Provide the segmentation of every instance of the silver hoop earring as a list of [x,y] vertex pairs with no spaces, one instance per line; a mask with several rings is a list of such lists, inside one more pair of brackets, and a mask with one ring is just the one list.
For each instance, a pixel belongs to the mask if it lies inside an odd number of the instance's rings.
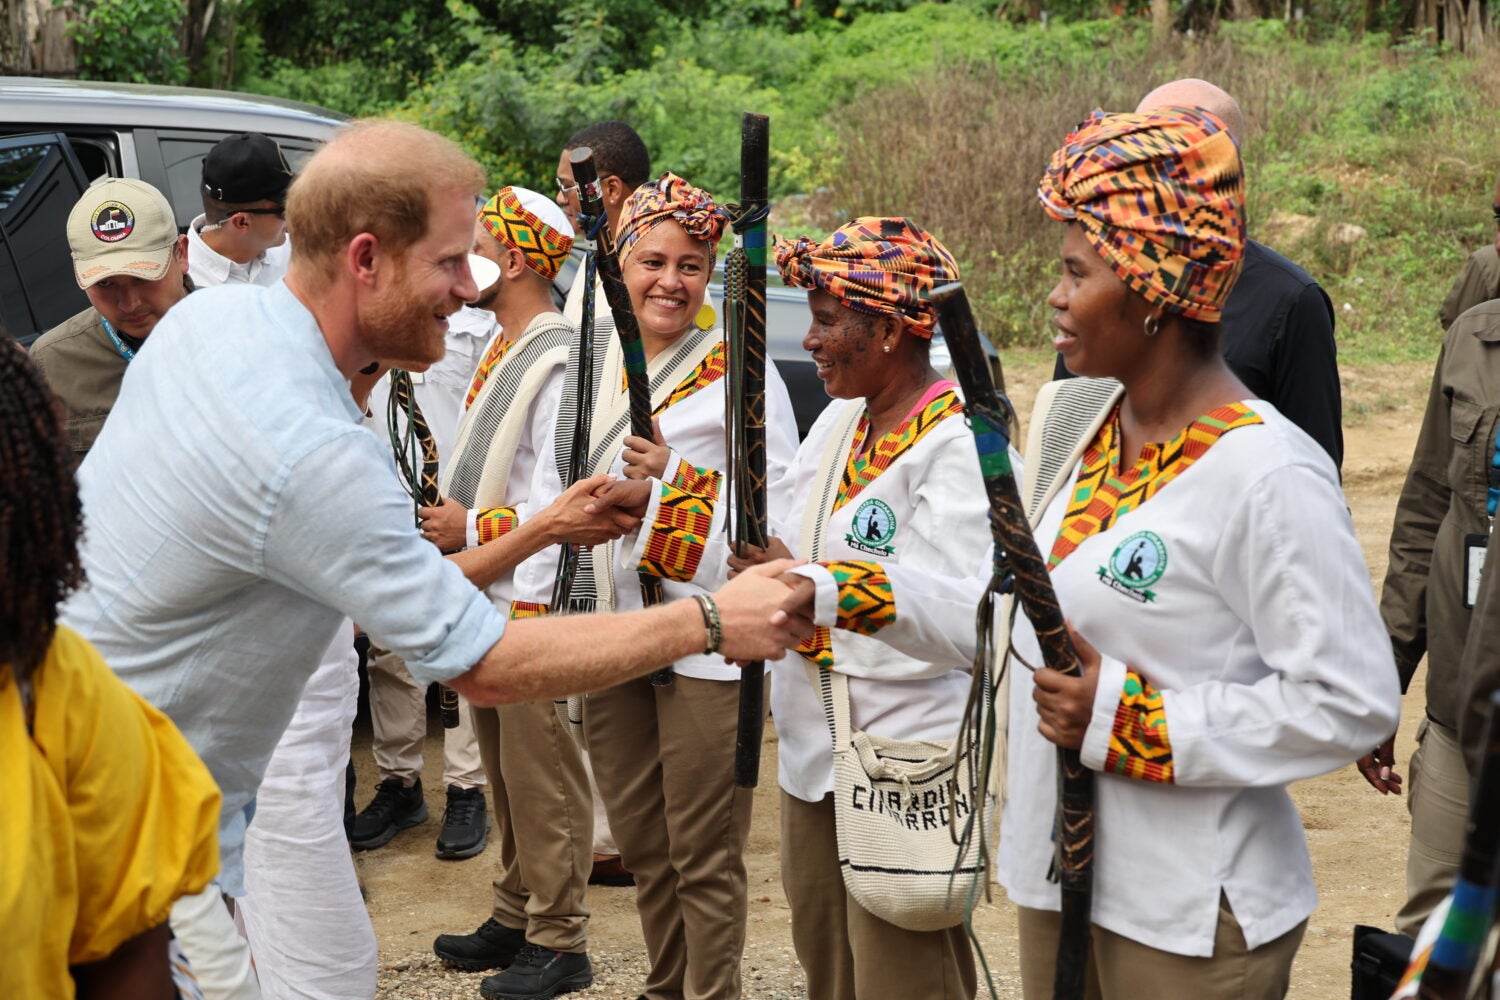
[[1154,337],[1159,333],[1160,327],[1160,317],[1156,315],[1148,315],[1144,322],[1144,334],[1148,337]]

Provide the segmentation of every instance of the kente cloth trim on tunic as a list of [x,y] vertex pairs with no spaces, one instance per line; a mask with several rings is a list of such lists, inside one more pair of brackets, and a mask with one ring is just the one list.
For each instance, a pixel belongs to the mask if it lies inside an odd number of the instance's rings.
[[550,613],[549,604],[524,601],[512,601],[510,612],[510,619],[520,619],[541,617]]
[[1104,766],[1106,772],[1140,780],[1168,784],[1175,783],[1173,757],[1162,694],[1153,687],[1136,671],[1127,670],[1121,697],[1114,719]]
[[509,348],[515,341],[507,339],[503,336],[496,336],[490,344],[477,369],[464,401],[464,409],[468,409],[478,395],[488,378],[503,359]]
[[[727,358],[725,345],[721,340],[699,364],[696,369],[675,387],[652,411],[653,417],[661,415],[664,411],[724,377],[727,371]],[[628,391],[628,373],[622,369],[621,391]]]
[[684,460],[679,459],[676,469],[668,482],[678,490],[698,496],[712,503],[716,503],[719,497],[723,474],[715,470],[696,467]]
[[479,542],[481,545],[501,537],[515,529],[520,522],[515,506],[503,506],[476,511],[476,524]]
[[939,393],[895,428],[873,444],[865,455],[864,443],[870,431],[870,422],[867,414],[861,418],[833,509],[837,511],[861,492],[943,420],[962,413],[962,404],[956,392],[948,388]]
[[1262,418],[1238,401],[1200,416],[1165,444],[1147,443],[1133,467],[1121,473],[1121,435],[1118,405],[1083,454],[1073,494],[1063,518],[1049,558],[1049,569],[1055,568],[1087,538],[1109,529],[1118,519],[1144,503],[1203,456],[1225,434],[1237,428],[1263,423]]
[[639,572],[667,580],[688,582],[692,580],[700,564],[713,523],[714,505],[710,499],[684,491],[668,483],[662,483],[658,511],[638,567]]
[[[838,586],[838,601],[835,628],[871,636],[897,619],[897,607],[890,580],[884,568],[878,562],[857,560],[822,561],[823,566],[832,573]],[[799,644],[795,651],[820,669],[831,669],[834,664],[831,629],[816,625],[813,635]]]
[[874,561],[854,560],[822,562],[833,575],[838,585],[838,607],[836,627],[861,634],[872,635],[896,620],[897,609],[890,579],[882,565]]

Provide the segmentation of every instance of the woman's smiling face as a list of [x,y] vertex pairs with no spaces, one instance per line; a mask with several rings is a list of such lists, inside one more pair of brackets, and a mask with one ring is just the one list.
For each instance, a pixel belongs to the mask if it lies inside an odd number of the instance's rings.
[[884,353],[887,331],[881,317],[855,311],[842,304],[836,297],[820,289],[812,289],[808,295],[808,305],[813,320],[802,346],[810,354],[829,397],[844,399],[867,397],[877,392],[892,376],[889,354]]
[[692,328],[705,299],[710,273],[708,244],[692,237],[675,221],[669,220],[658,225],[639,239],[625,261],[622,271],[637,321],[643,333],[662,339],[674,339]]

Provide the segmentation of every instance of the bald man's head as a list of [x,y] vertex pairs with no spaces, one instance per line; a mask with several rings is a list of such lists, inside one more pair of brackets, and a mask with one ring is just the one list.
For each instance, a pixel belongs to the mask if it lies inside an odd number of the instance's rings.
[[1153,90],[1141,99],[1136,109],[1138,113],[1169,107],[1198,107],[1208,110],[1223,121],[1232,138],[1239,144],[1243,143],[1245,125],[1243,115],[1236,100],[1221,88],[1207,81],[1194,78],[1185,78],[1172,81]]
[[433,193],[461,191],[476,200],[486,180],[481,167],[451,140],[410,123],[385,120],[364,120],[345,125],[300,171],[287,194],[286,218],[292,237],[294,267],[305,261],[324,276],[331,276],[352,239],[362,233],[373,233],[389,251],[399,254],[426,234]]

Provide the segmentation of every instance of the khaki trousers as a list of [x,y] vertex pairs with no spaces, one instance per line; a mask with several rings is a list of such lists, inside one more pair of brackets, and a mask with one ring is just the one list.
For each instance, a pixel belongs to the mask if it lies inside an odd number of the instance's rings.
[[[1137,1000],[1144,997],[1183,998],[1203,1000],[1280,1000],[1288,992],[1292,963],[1306,928],[1306,920],[1280,937],[1253,950],[1247,950],[1244,936],[1222,892],[1212,958],[1188,957],[1155,949],[1094,925],[1090,947],[1089,968],[1085,982],[1087,1000]],[[1051,1000],[1060,925],[1058,912],[1018,907],[1020,964],[1025,1000]]]
[[746,934],[747,888],[744,852],[751,821],[752,791],[734,786],[733,771],[739,684],[677,676],[669,686],[653,687],[645,677],[587,696],[583,721],[594,772],[624,864],[635,875],[638,909],[651,967],[643,994],[650,1000],[737,1000],[741,989],[740,963]]
[[1454,731],[1424,718],[1417,735],[1418,746],[1407,768],[1410,780],[1407,805],[1412,819],[1407,865],[1407,899],[1395,917],[1396,930],[1415,937],[1432,911],[1451,892],[1462,855],[1469,808],[1469,775]]
[[808,1000],[871,1000],[897,996],[914,1000],[973,1000],[976,988],[976,972],[970,945],[963,926],[925,932],[905,930],[870,914],[847,894],[839,864],[832,794],[813,804],[781,791],[781,863],[784,888],[791,910],[793,945],[807,980]]
[[[414,680],[399,655],[372,644],[367,663],[372,730],[372,750],[381,779],[398,778],[409,788],[421,776],[423,764],[422,750],[427,737],[426,686]],[[467,789],[485,785],[485,775],[467,703],[461,701],[458,727],[444,730],[444,784]]]
[[474,730],[489,780],[494,809],[494,826],[499,846],[500,875],[493,883],[493,919],[511,929],[524,929],[528,941],[553,951],[584,952],[587,948],[586,926],[589,912],[584,899],[592,862],[592,807],[580,750],[549,700],[484,709],[472,708]]

